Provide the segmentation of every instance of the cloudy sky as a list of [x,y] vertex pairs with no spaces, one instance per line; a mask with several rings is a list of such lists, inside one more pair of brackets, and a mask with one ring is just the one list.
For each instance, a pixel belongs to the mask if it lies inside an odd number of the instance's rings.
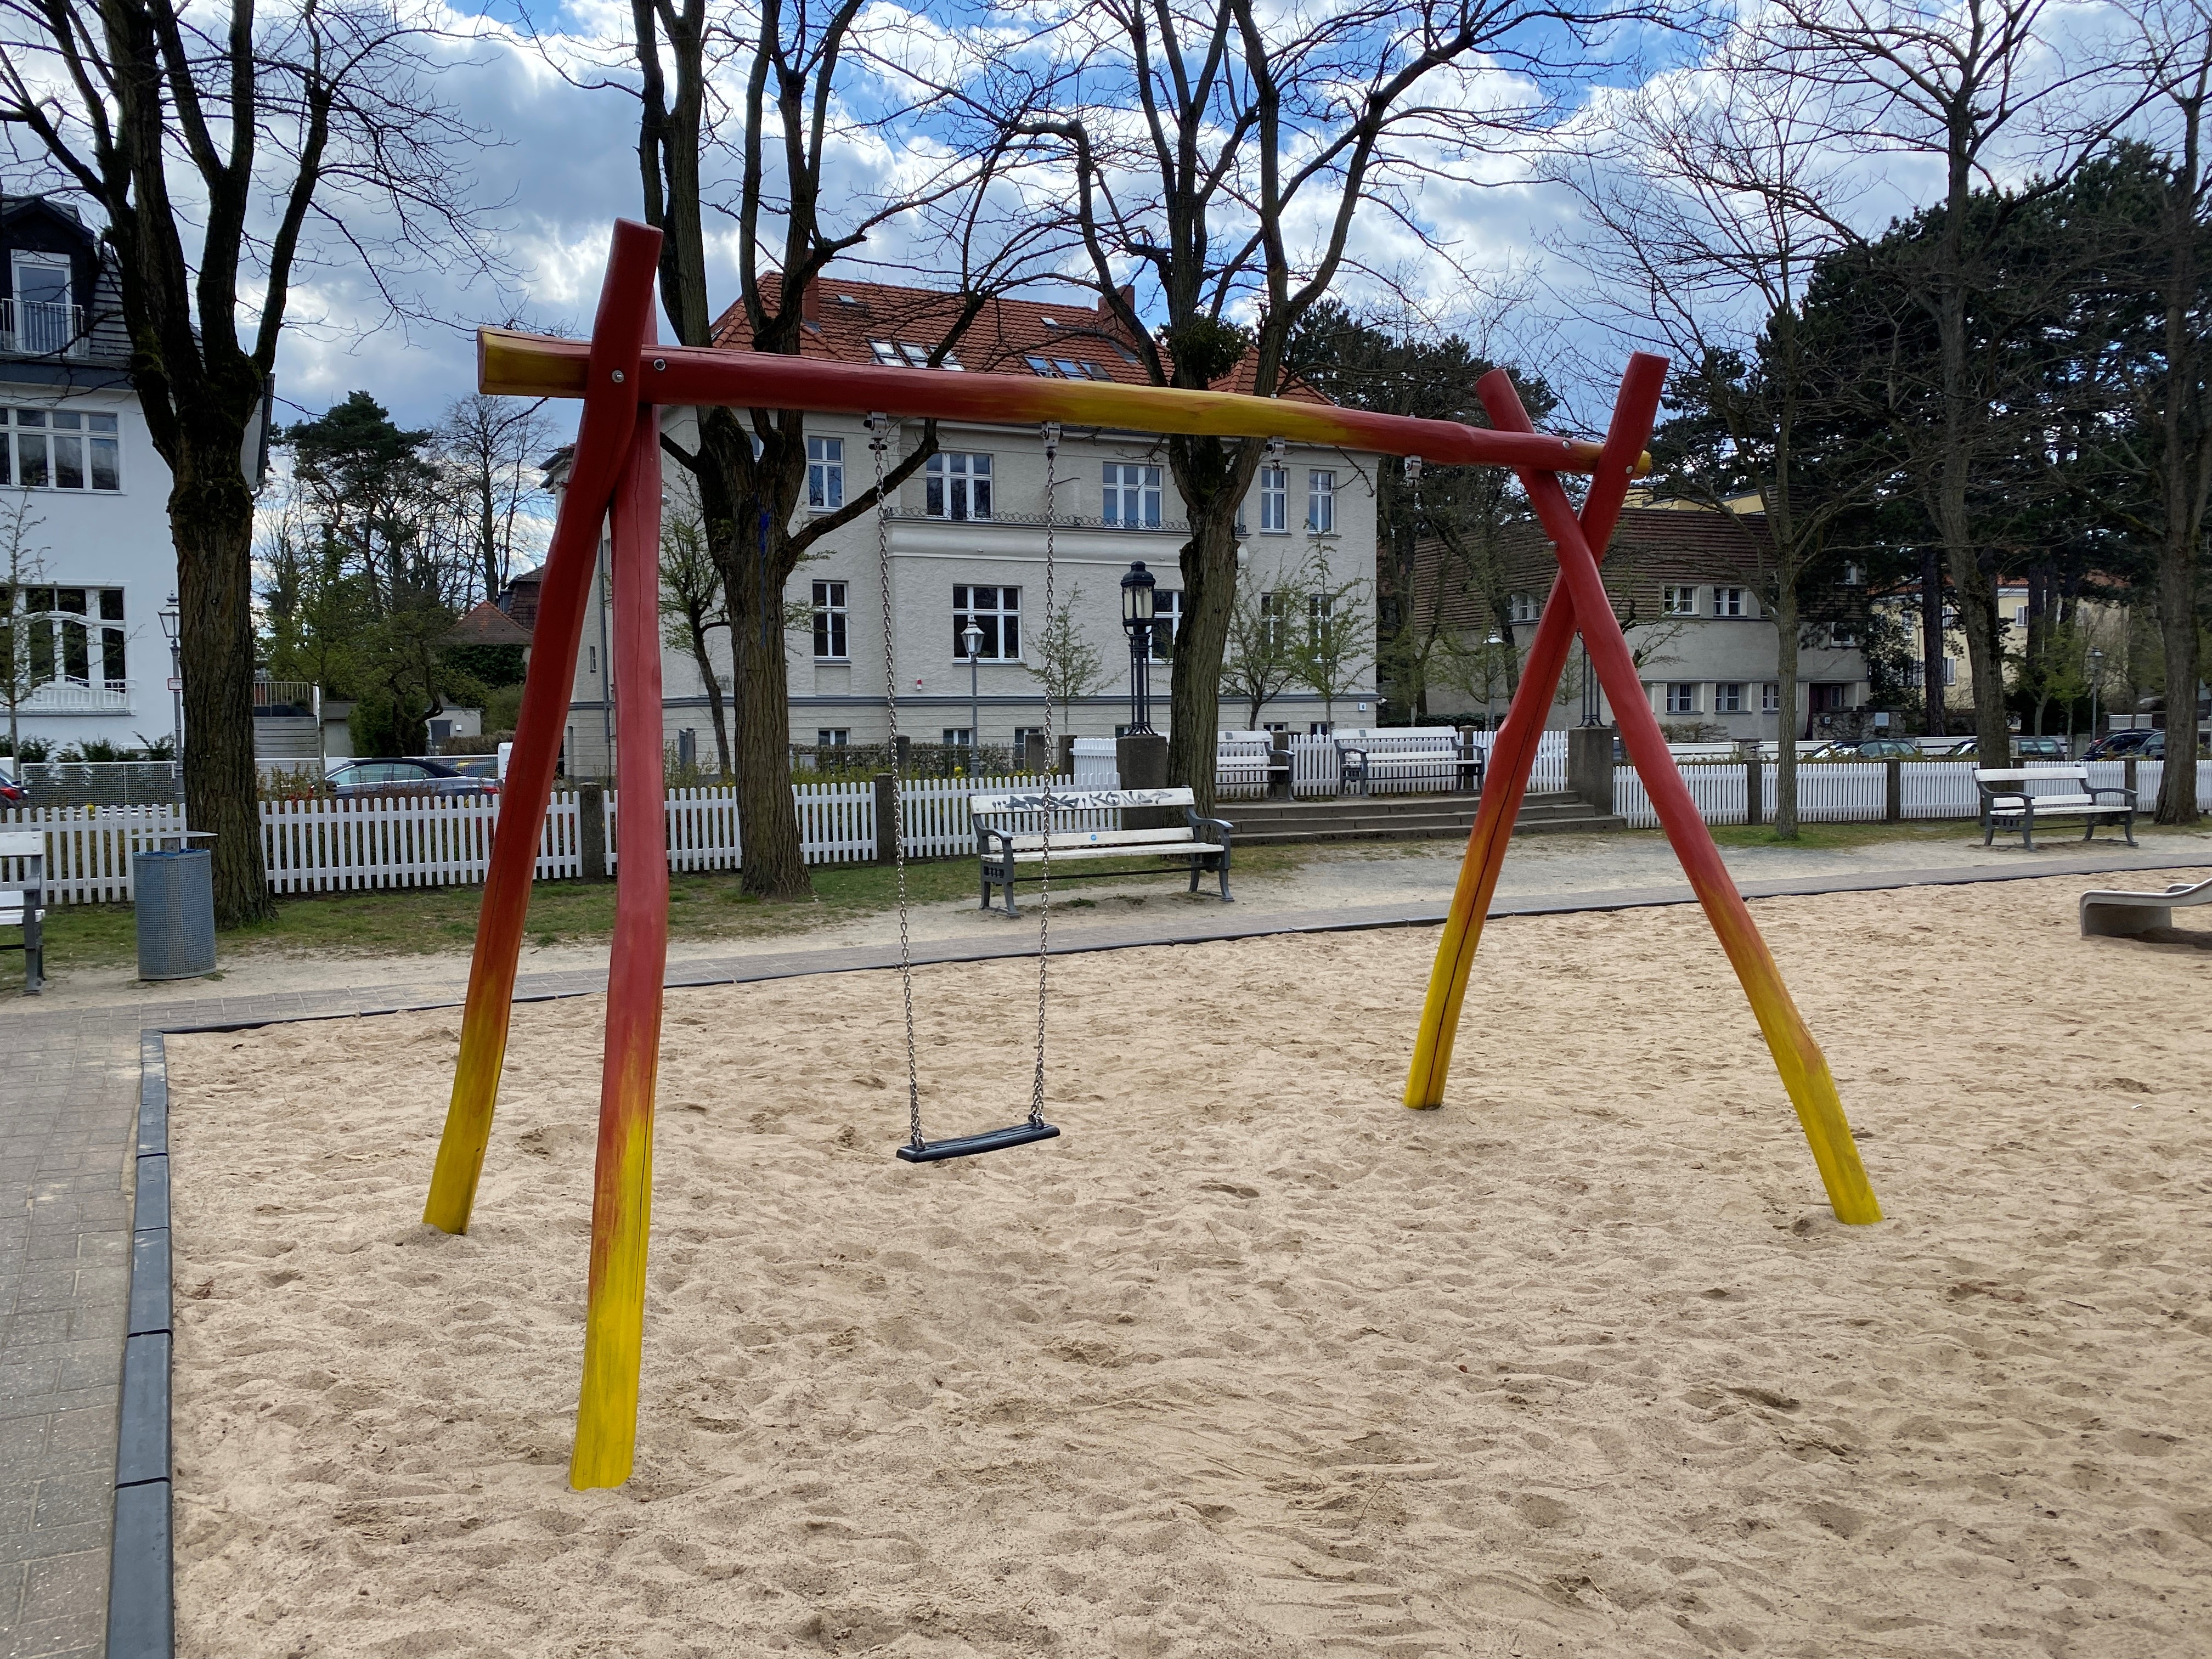
[[[474,327],[507,320],[576,334],[586,328],[611,220],[639,211],[635,104],[621,45],[630,8],[592,0],[533,11],[534,40],[509,1],[447,0],[433,90],[480,139],[447,152],[438,188],[469,208],[501,270],[487,273],[452,255],[378,258],[374,280],[335,235],[324,237],[325,257],[303,273],[279,362],[279,391],[292,420],[364,389],[409,424],[430,424],[450,401],[472,389]],[[1604,301],[1556,251],[1577,234],[1574,198],[1560,187],[1530,182],[1535,158],[1501,152],[1455,161],[1449,180],[1431,177],[1411,204],[1421,230],[1370,211],[1360,231],[1358,251],[1368,270],[1399,278],[1437,325],[1481,328],[1492,354],[1601,386],[1628,343],[1608,326]],[[1604,105],[1668,76],[1704,98],[1727,98],[1726,77],[1710,71],[1711,46],[1649,34],[1612,41],[1607,70],[1553,88],[1549,146],[1569,155],[1587,145]],[[1835,144],[1865,186],[1853,210],[1872,228],[1927,198],[1941,178],[1925,161],[1900,158],[1863,134],[1844,133]],[[902,150],[862,134],[838,152],[831,201],[862,201],[879,179],[927,162],[927,133]],[[1509,105],[1530,98],[1532,83],[1521,67],[1499,63],[1449,89],[1462,106]],[[2066,40],[2108,27],[2116,14],[2102,3],[2061,5],[2048,8],[2049,67],[2063,63]],[[957,55],[958,42],[926,12],[901,12],[883,0],[878,15],[943,64]],[[378,217],[363,204],[336,202],[349,231],[376,242]],[[726,246],[715,276],[717,308],[736,297],[735,264]],[[874,238],[869,252],[896,260],[903,244],[898,232]],[[857,115],[884,87],[857,78],[850,94]],[[1344,292],[1355,304],[1376,293],[1370,278],[1353,274]],[[1482,271],[1488,292],[1468,289],[1462,271]],[[406,314],[394,314],[380,288],[403,297]]]

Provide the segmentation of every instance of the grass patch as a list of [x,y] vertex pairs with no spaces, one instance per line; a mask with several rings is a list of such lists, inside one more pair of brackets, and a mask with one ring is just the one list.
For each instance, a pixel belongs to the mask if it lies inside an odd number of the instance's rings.
[[1978,828],[1972,819],[1921,821],[1897,823],[1876,822],[1800,823],[1796,839],[1784,839],[1777,835],[1771,825],[1714,825],[1710,830],[1715,843],[1725,848],[1793,848],[1808,850],[1840,850],[1899,842],[1957,842],[1970,836],[1978,837]]
[[[273,921],[218,935],[223,955],[464,956],[473,947],[483,890],[470,885],[280,898]],[[896,906],[896,873],[889,866],[819,866],[811,870],[812,899],[769,902],[744,894],[736,872],[672,875],[669,908],[671,939],[696,940],[799,934],[887,913]],[[53,969],[114,967],[136,960],[136,914],[129,904],[58,906],[45,913],[47,957]],[[540,948],[603,942],[612,932],[617,887],[609,883],[542,882],[533,885],[525,939]],[[909,902],[918,906],[979,897],[978,868],[973,857],[910,864],[906,870]],[[1237,852],[1231,879],[1294,869],[1310,854],[1299,848],[1262,848]],[[1149,860],[1085,860],[1081,868],[1137,874],[1152,868]],[[1018,888],[1017,902],[1026,910],[1036,903],[1035,886]],[[1089,903],[1055,884],[1057,902]],[[1164,895],[1180,892],[1166,877],[1158,877]]]

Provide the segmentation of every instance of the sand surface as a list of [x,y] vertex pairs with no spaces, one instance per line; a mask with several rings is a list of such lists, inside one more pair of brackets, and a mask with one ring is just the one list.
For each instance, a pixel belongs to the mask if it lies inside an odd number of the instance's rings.
[[[447,1238],[417,1223],[455,1048],[456,1017],[429,1013],[173,1039],[179,1652],[183,1656],[1405,1655],[2174,1656],[2212,1650],[2212,1328],[2204,1297],[2212,1193],[2212,956],[2186,945],[2079,939],[2071,880],[1767,901],[1753,907],[1837,1072],[1888,1222],[1837,1225],[1740,994],[1698,912],[1684,908],[1493,921],[1485,939],[1447,1107],[1417,1117],[1395,1103],[1434,933],[1307,936],[1079,957],[1054,966],[1053,1110],[1065,1139],[985,1159],[916,1170],[889,1157],[904,1129],[895,977],[868,974],[672,994],[668,1004],[638,1474],[621,1491],[573,1494],[565,1471],[580,1355],[601,1001],[522,1007],[471,1234]],[[921,1052],[938,1133],[1013,1120],[1025,1106],[1030,969],[1008,962],[920,973]]]

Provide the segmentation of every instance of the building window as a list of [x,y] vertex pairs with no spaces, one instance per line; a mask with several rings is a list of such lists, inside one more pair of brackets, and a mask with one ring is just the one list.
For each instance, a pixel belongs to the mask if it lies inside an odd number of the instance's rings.
[[1259,473],[1260,528],[1262,533],[1285,533],[1287,529],[1286,515],[1287,469],[1279,465],[1269,465],[1261,466]]
[[975,659],[979,661],[1010,661],[1020,659],[1019,608],[1020,589],[1016,586],[955,586],[953,591],[954,660],[968,660],[965,634],[971,620],[983,636]]
[[1172,661],[1174,647],[1180,630],[1182,594],[1178,591],[1156,590],[1154,595],[1154,615],[1151,635],[1151,657],[1152,660],[1164,663]]
[[1335,532],[1334,513],[1334,474],[1333,471],[1310,470],[1309,473],[1309,501],[1306,527],[1310,533],[1332,534]]
[[1775,683],[1765,683],[1761,689],[1761,713],[1775,714],[1778,709],[1778,684]]
[[1698,713],[1698,686],[1696,683],[1668,683],[1667,686],[1666,708],[1668,714],[1686,714]]
[[1717,683],[1715,689],[1714,713],[1718,714],[1735,714],[1743,712],[1743,686],[1741,683]]
[[[1917,690],[1923,686],[1925,678],[1924,663],[1916,659],[1905,665],[1905,681],[1909,688]],[[1942,684],[1947,688],[1955,686],[1956,681],[1957,659],[1947,655],[1942,660]]]
[[841,660],[848,659],[848,586],[844,581],[818,580],[812,582],[814,655],[817,660]]
[[942,728],[942,742],[945,746],[966,749],[973,747],[973,728],[961,727]]
[[1322,642],[1333,615],[1333,599],[1328,594],[1309,594],[1307,598],[1308,620],[1308,637],[1310,644],[1317,647]]
[[1261,595],[1261,623],[1264,647],[1270,652],[1279,652],[1285,645],[1284,622],[1287,613],[1286,599],[1290,596],[1279,592],[1266,592]]
[[849,746],[850,728],[817,728],[816,737],[817,746],[825,748]]
[[120,491],[118,418],[113,414],[18,408],[0,410],[0,484],[82,491]]
[[1509,596],[1508,607],[1509,620],[1515,623],[1534,623],[1538,618],[1540,608],[1533,596],[1526,593],[1515,593]]
[[[896,342],[887,339],[871,339],[868,343],[876,362],[882,366],[925,368],[929,367],[930,348],[911,342]],[[946,350],[938,367],[947,370],[962,371],[964,367],[951,351]]]
[[1043,727],[1022,726],[1014,729],[1013,744],[1017,761],[1035,767],[1044,765],[1048,758],[1046,752],[1046,732]]
[[21,651],[24,690],[57,681],[120,692],[127,687],[123,589],[27,586],[13,591],[0,583],[0,615],[10,619],[0,634],[0,676],[9,672],[16,650]]
[[69,350],[79,332],[77,310],[72,304],[70,266],[65,259],[33,253],[18,253],[13,262],[14,294],[4,332],[11,337],[10,349],[27,355],[57,355]]
[[1712,615],[1717,617],[1741,617],[1746,615],[1745,600],[1746,590],[1740,586],[1716,586],[1713,591]]
[[1162,525],[1163,469],[1159,466],[1108,462],[1103,466],[1104,481],[1103,520],[1106,525],[1124,527],[1157,529]]
[[1697,588],[1693,586],[1668,585],[1662,589],[1662,611],[1665,615],[1672,617],[1695,616],[1697,608]]
[[808,465],[808,506],[819,510],[836,510],[844,505],[842,439],[831,437],[808,437],[807,441]]
[[992,517],[992,458],[989,454],[947,452],[930,457],[926,468],[926,511],[929,516],[956,520],[988,520]]
[[1024,360],[1034,374],[1042,377],[1110,381],[1112,378],[1103,367],[1084,361],[1052,358],[1040,356],[1027,356]]

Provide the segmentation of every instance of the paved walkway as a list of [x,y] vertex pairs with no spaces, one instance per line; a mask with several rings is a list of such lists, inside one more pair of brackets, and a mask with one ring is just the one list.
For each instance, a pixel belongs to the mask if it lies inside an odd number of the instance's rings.
[[[0,1002],[0,1659],[99,1659],[104,1638],[119,1376],[126,1319],[126,1270],[141,1031],[374,1014],[457,1000],[466,963],[428,957],[404,977],[295,992],[194,988],[174,995],[146,987],[125,1000]],[[1055,948],[1072,952],[1300,932],[1433,925],[1443,913],[1439,902],[1287,909],[1188,906],[1120,924],[1104,920],[1060,934]],[[1928,868],[1838,871],[1741,883],[1747,897],[2189,867],[2170,854],[2074,856]],[[896,963],[896,946],[872,943],[823,950],[754,950],[672,963],[672,986],[712,984],[885,968]],[[1532,915],[1690,902],[1687,887],[1673,883],[1502,896],[1492,915]],[[1020,927],[987,936],[921,940],[918,962],[973,960],[1024,953],[1034,937]],[[603,991],[604,969],[590,965],[523,975],[517,994],[532,1000]]]

